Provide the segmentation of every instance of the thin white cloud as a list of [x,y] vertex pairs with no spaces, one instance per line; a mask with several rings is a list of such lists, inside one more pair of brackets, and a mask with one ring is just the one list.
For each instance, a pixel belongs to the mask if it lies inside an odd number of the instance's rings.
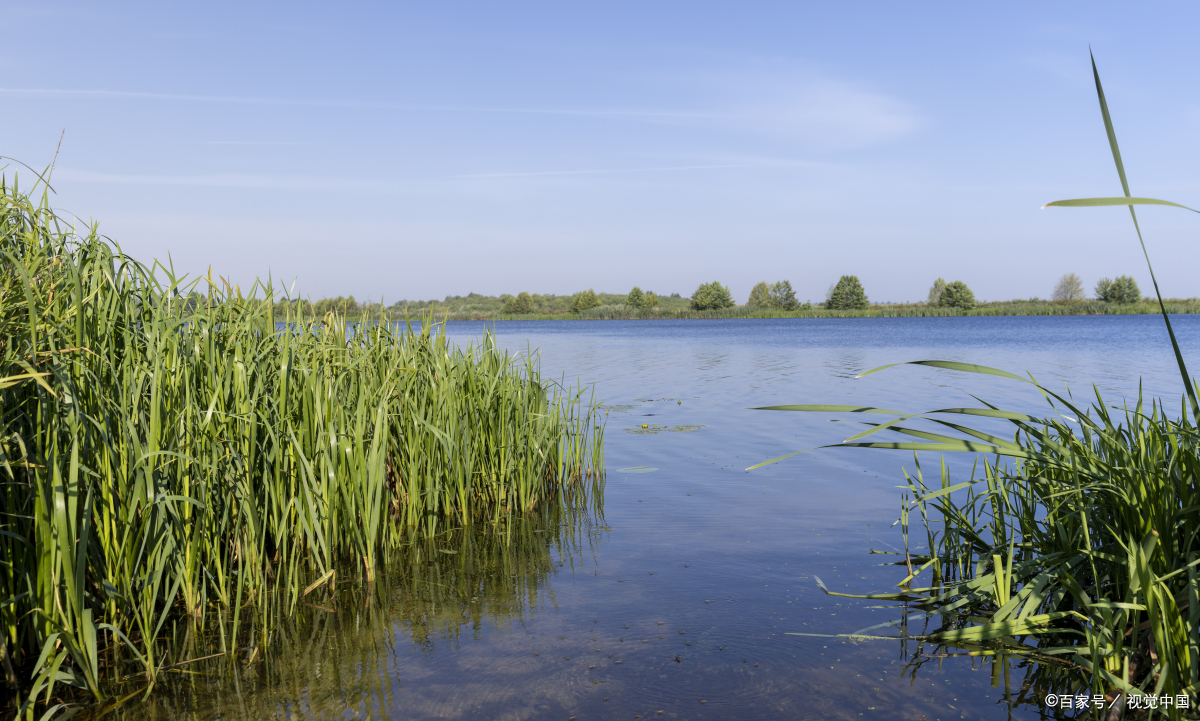
[[688,81],[712,101],[728,109],[724,114],[733,129],[781,136],[817,147],[832,148],[864,147],[889,142],[914,132],[924,124],[923,116],[914,105],[890,94],[856,84],[807,72],[751,69]]
[[739,92],[721,101],[716,109],[613,108],[582,108],[403,103],[398,102],[188,94],[139,91],[0,87],[0,96],[50,99],[155,101],[247,105],[389,110],[405,112],[428,112],[531,115],[599,118],[652,122],[673,122],[738,129],[807,138],[821,138],[834,146],[872,144],[889,140],[912,131],[921,125],[920,117],[909,105],[884,94],[855,88],[844,83],[823,80],[796,84],[746,82],[738,84]]
[[55,88],[18,88],[0,87],[0,96],[53,99],[140,100],[230,104],[295,106],[336,108],[370,108],[409,111],[550,115],[646,119],[730,119],[736,117],[727,113],[679,110],[624,108],[576,108],[456,105],[452,104],[422,104],[374,101],[207,95],[137,91],[67,89]]
[[416,113],[497,114],[574,117],[650,123],[666,123],[703,130],[780,136],[813,147],[836,149],[877,145],[908,135],[922,126],[925,119],[913,104],[872,88],[799,69],[749,67],[703,77],[658,79],[676,107],[569,107],[407,103],[369,100],[189,94],[122,90],[0,87],[0,97],[111,101],[146,101],[375,110]]
[[774,162],[739,163],[635,167],[531,171],[474,173],[454,175],[450,177],[467,179],[476,178],[510,178],[552,176],[590,175],[641,173],[668,172],[702,170],[745,169],[757,169],[777,167],[795,167],[819,165],[823,164],[801,161],[778,161]]
[[523,178],[684,172],[711,170],[757,169],[789,167],[822,166],[826,164],[794,160],[660,166],[465,173],[433,178],[402,180],[370,180],[296,175],[220,174],[186,175],[102,173],[78,169],[59,167],[56,171],[55,180],[82,183],[205,187],[218,188],[307,191],[400,192],[406,189],[458,181],[518,179]]
[[375,182],[352,179],[332,179],[325,177],[305,176],[231,174],[179,175],[98,173],[91,171],[60,167],[56,171],[55,180],[85,183],[140,185],[155,185],[300,191],[337,189],[354,191],[399,189],[402,184],[395,182]]
[[162,100],[221,103],[262,104],[292,104],[292,101],[275,98],[265,98],[199,95],[134,91],[96,90],[49,88],[0,88],[0,96],[57,99],[120,99],[143,100]]
[[235,146],[294,146],[307,145],[311,143],[300,141],[272,141],[250,140],[210,140],[201,142],[206,145]]
[[765,130],[811,139],[824,145],[837,146],[855,146],[872,145],[890,141],[913,132],[921,126],[922,120],[911,105],[884,94],[860,89],[841,83],[825,81],[800,89],[793,95],[755,113],[753,122]]

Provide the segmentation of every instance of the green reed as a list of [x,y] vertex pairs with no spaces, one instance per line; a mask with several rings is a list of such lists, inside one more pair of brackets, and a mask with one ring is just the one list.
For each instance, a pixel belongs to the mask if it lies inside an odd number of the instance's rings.
[[[906,474],[909,495],[900,515],[906,547],[898,564],[906,567],[899,591],[853,597],[900,601],[926,618],[923,632],[912,633],[913,618],[865,629],[849,636],[872,639],[880,628],[900,627],[902,639],[935,645],[934,656],[956,647],[963,655],[1034,660],[1027,683],[1054,692],[1106,694],[1106,718],[1118,719],[1127,708],[1140,707],[1143,695],[1197,696],[1200,686],[1200,441],[1198,387],[1189,374],[1146,253],[1146,259],[1187,398],[1181,418],[1171,420],[1158,400],[1113,410],[1099,396],[1088,406],[1013,373],[959,362],[915,361],[917,365],[995,376],[1031,385],[1050,405],[1046,418],[1006,410],[981,400],[983,407],[947,408],[912,414],[879,408],[829,405],[774,406],[768,410],[864,413],[891,416],[837,446],[985,454],[969,481],[953,483],[943,462],[937,482],[927,482],[918,463],[913,475]],[[1178,205],[1131,195],[1102,86],[1093,61],[1093,71],[1105,127],[1124,196],[1056,201],[1049,207],[1127,206],[1145,253],[1134,205]],[[972,418],[1012,424],[1011,440],[965,424]],[[915,512],[924,528],[926,554],[912,553],[910,519]],[[885,442],[866,439],[879,431],[892,431],[916,440]],[[1177,718],[1182,712],[1174,706],[1163,712]]]
[[[268,650],[255,656],[256,647],[207,658],[212,643],[181,631],[171,645],[171,656],[185,662],[163,670],[155,694],[143,703],[117,703],[139,684],[131,681],[113,689],[114,701],[100,708],[116,719],[203,719],[215,717],[257,719],[287,714],[279,709],[301,707],[310,718],[344,718],[347,713],[370,717],[396,707],[403,689],[393,664],[408,644],[424,653],[466,644],[483,626],[500,635],[515,626],[515,632],[539,610],[554,605],[548,582],[562,565],[585,563],[594,552],[595,526],[603,522],[602,489],[598,481],[565,487],[561,503],[543,505],[531,513],[509,516],[499,522],[453,527],[431,534],[408,529],[405,541],[387,554],[375,584],[326,584],[304,597],[293,613],[272,612],[268,621],[244,634],[248,638],[262,632],[269,639]],[[229,624],[231,615],[225,611],[215,622]]]
[[602,424],[582,391],[542,380],[534,357],[512,358],[487,337],[478,346],[453,347],[437,324],[348,323],[332,315],[311,324],[276,315],[271,284],[258,283],[247,293],[211,279],[185,284],[170,267],[141,265],[102,239],[94,226],[79,231],[54,214],[44,191],[39,202],[0,178],[0,478],[0,667],[23,718],[57,708],[64,698],[105,699],[105,686],[129,670],[102,662],[118,648],[150,687],[171,659],[163,656],[166,630],[184,619],[204,633],[214,612],[232,614],[220,642],[232,644],[249,617],[297,607],[309,581],[332,585],[345,575],[371,582],[386,555],[416,533],[433,534],[449,525],[490,522],[559,502],[564,487],[602,473]]

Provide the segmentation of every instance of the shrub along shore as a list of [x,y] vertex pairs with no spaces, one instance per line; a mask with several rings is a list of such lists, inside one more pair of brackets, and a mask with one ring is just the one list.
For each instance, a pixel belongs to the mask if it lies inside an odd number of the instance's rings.
[[174,639],[202,637],[244,660],[271,645],[271,617],[294,612],[303,595],[323,584],[373,581],[398,547],[471,522],[503,526],[508,517],[565,502],[566,490],[601,475],[603,425],[582,393],[543,381],[534,358],[513,359],[487,338],[478,347],[451,347],[437,323],[423,322],[420,330],[388,323],[353,325],[332,314],[319,323],[296,322],[276,304],[236,288],[181,287],[168,268],[144,266],[101,239],[94,226],[81,234],[55,216],[44,193],[37,203],[0,178],[0,551],[0,671],[11,711],[32,720],[62,704],[105,700],[114,684],[152,687],[159,675],[180,661]]

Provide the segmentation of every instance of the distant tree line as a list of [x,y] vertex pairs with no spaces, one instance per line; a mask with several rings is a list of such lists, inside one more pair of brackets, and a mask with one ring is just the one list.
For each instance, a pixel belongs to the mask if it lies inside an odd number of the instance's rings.
[[279,304],[289,307],[295,313],[310,316],[323,316],[331,312],[341,315],[359,315],[365,308],[357,302],[353,295],[346,297],[340,296],[333,298],[325,298],[315,301],[311,301],[307,299],[295,299],[288,301],[283,301]]
[[[733,308],[736,303],[728,287],[716,280],[699,285],[689,298],[676,293],[663,296],[636,285],[625,295],[600,293],[591,288],[568,295],[543,295],[526,292],[489,296],[473,293],[463,296],[447,296],[444,300],[400,301],[386,307],[379,303],[359,302],[353,296],[324,298],[318,300],[294,299],[276,301],[281,310],[308,317],[321,317],[331,312],[346,316],[376,316],[396,319],[428,312],[476,313],[482,315],[545,315],[578,314],[602,307],[620,308],[672,312],[689,309],[699,311]],[[750,308],[784,311],[801,311],[813,308],[810,302],[800,303],[789,280],[761,281],[753,286],[746,304]],[[829,310],[865,310],[872,307],[865,289],[857,275],[844,275],[828,288],[822,307]],[[930,306],[968,311],[977,307],[978,303],[972,290],[961,279],[950,282],[938,277],[930,287],[925,303]],[[1103,278],[1095,284],[1094,295],[1098,300],[1115,304],[1141,303],[1140,289],[1132,276],[1120,275],[1113,279]],[[1081,280],[1075,273],[1067,273],[1057,281],[1052,291],[1053,302],[1070,303],[1084,300],[1087,295]],[[205,296],[195,293],[184,301],[188,308],[206,302]]]

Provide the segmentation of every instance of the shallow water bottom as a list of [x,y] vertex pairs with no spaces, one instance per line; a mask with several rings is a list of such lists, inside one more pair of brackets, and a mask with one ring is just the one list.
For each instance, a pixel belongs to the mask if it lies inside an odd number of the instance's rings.
[[[434,542],[419,558],[405,558],[370,592],[355,585],[313,601],[265,661],[210,664],[191,677],[172,677],[148,703],[126,709],[125,718],[235,718],[542,719],[675,718],[692,719],[863,718],[893,719],[1020,718],[1035,713],[1036,704],[1017,705],[1028,670],[1015,661],[994,666],[989,658],[923,658],[913,644],[797,635],[846,633],[903,616],[903,608],[825,595],[815,584],[818,576],[833,590],[860,592],[885,589],[901,577],[890,556],[868,555],[869,547],[889,549],[896,540],[885,482],[860,469],[827,468],[824,481],[811,481],[805,509],[784,502],[793,480],[718,470],[727,486],[708,490],[672,481],[666,472],[611,474],[604,512],[552,518],[514,539],[502,552],[482,541]],[[710,508],[753,494],[759,498],[759,527],[751,527],[732,510],[727,518],[703,520]],[[786,535],[775,533],[783,525],[776,514],[792,519]],[[878,491],[853,504],[865,486]]]

